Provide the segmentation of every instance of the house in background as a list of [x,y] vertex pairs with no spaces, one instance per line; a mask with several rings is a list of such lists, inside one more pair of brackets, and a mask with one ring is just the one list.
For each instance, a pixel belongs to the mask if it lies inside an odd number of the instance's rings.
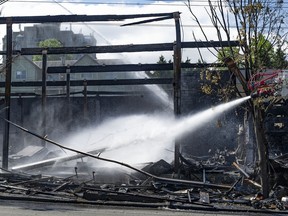
[[[39,42],[49,39],[57,39],[61,43],[63,47],[86,46],[96,46],[97,42],[96,38],[92,35],[85,35],[81,33],[75,33],[71,30],[67,29],[62,30],[60,24],[55,23],[51,24],[36,24],[32,26],[25,26],[24,29],[17,32],[13,32],[12,38],[13,44],[13,50],[21,50],[21,48],[34,48],[39,46]],[[83,55],[79,54],[70,55],[70,59],[78,59]],[[6,50],[6,36],[4,36],[2,40],[3,45],[2,50]],[[92,56],[96,58],[96,54],[89,54]],[[32,60],[32,56],[28,56],[29,59]]]

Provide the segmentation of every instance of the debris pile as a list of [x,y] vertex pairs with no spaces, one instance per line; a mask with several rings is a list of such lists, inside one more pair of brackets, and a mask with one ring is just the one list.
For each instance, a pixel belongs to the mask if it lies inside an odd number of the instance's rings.
[[[131,206],[180,209],[232,211],[258,211],[285,212],[288,207],[288,187],[279,185],[275,186],[269,199],[263,199],[260,192],[261,186],[253,176],[245,172],[245,167],[233,161],[233,157],[225,151],[218,151],[211,157],[198,157],[186,158],[181,154],[181,168],[179,173],[174,173],[172,165],[163,160],[153,163],[147,165],[138,172],[128,173],[127,170],[120,174],[119,169],[105,168],[112,169],[109,173],[115,177],[111,182],[111,177],[107,176],[110,181],[106,181],[100,176],[106,172],[95,171],[91,168],[85,169],[77,163],[80,167],[69,167],[73,173],[71,176],[58,177],[51,175],[50,176],[39,174],[25,174],[20,172],[2,171],[0,178],[0,194],[1,198],[14,198],[26,200],[62,202],[85,203],[101,205],[108,205]],[[284,161],[279,159],[277,162]]]
[[[271,169],[278,174],[278,179],[274,179],[274,184],[269,199],[265,199],[261,193],[261,186],[257,172],[257,169],[248,167],[238,162],[235,153],[224,150],[217,150],[212,156],[196,157],[180,155],[180,167],[176,173],[173,165],[163,160],[139,168],[114,160],[100,157],[101,152],[106,149],[89,152],[83,152],[69,148],[25,129],[25,131],[60,148],[74,152],[73,156],[58,157],[37,162],[30,165],[19,166],[11,170],[2,170],[0,177],[0,195],[2,199],[17,199],[41,201],[84,203],[103,205],[134,206],[145,207],[207,210],[216,211],[271,212],[285,212],[288,208],[288,190],[286,178],[287,174],[287,156],[283,155],[270,161]],[[112,168],[86,167],[83,161],[83,157],[108,162],[126,168],[123,172],[118,168]],[[65,175],[58,174],[43,175],[43,168],[46,167],[45,173],[57,163],[57,170],[66,170]],[[76,166],[67,165],[67,161],[76,163]],[[35,174],[27,174],[29,172]]]

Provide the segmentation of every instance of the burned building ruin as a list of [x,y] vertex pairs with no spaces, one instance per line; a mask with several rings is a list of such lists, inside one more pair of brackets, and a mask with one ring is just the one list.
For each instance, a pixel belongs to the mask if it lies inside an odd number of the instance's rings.
[[[221,120],[213,122],[205,129],[219,138],[209,137],[203,139],[204,130],[198,131],[182,140],[174,140],[174,162],[170,164],[163,160],[148,164],[142,169],[130,165],[110,158],[102,158],[105,147],[86,152],[75,150],[72,155],[56,155],[60,151],[71,151],[72,149],[52,140],[58,140],[68,132],[72,133],[88,125],[99,124],[106,119],[127,114],[148,113],[166,110],[178,120],[181,116],[195,113],[206,107],[216,106],[219,101],[216,96],[212,99],[199,91],[199,71],[206,69],[217,71],[217,66],[225,67],[223,65],[200,63],[194,64],[181,62],[181,48],[239,46],[237,41],[221,42],[181,42],[179,12],[160,14],[87,16],[73,15],[69,16],[33,17],[0,17],[0,24],[6,24],[6,49],[1,54],[6,56],[2,67],[5,73],[0,83],[0,87],[5,89],[2,98],[3,124],[1,130],[3,136],[2,169],[8,171],[11,163],[16,164],[11,171],[13,177],[8,176],[8,183],[1,186],[4,192],[16,190],[20,194],[32,192],[32,196],[53,195],[61,191],[66,195],[73,190],[73,196],[62,198],[75,201],[76,196],[88,202],[102,201],[106,202],[125,201],[148,203],[159,202],[159,205],[187,209],[199,206],[211,209],[218,209],[214,203],[237,204],[252,207],[256,209],[266,206],[281,210],[285,209],[285,204],[278,201],[286,195],[285,188],[274,190],[275,199],[259,203],[261,194],[256,192],[262,191],[257,177],[245,164],[240,164],[229,151],[239,143],[241,131],[239,125],[243,119],[243,112],[239,116],[229,113]],[[174,42],[162,44],[144,44],[96,46],[96,39],[86,40],[84,35],[75,35],[70,31],[59,31],[59,26],[44,25],[55,30],[57,34],[83,41],[75,46],[75,40],[63,47],[34,47],[43,34],[41,25],[34,26],[28,30],[39,36],[31,45],[25,44],[25,31],[13,35],[12,24],[27,23],[57,23],[62,22],[128,20],[136,18],[144,19],[140,23],[171,19],[175,21],[176,38]],[[97,53],[168,51],[173,52],[173,63],[159,64],[128,64],[118,59],[104,59],[96,58]],[[117,164],[136,172],[138,174],[123,174],[120,170],[109,172],[108,168],[92,170],[96,167],[87,167],[83,158],[88,158]],[[50,173],[46,167],[68,170],[63,178],[44,177],[43,173]],[[149,77],[147,71],[172,71],[171,76],[163,77]],[[71,59],[62,58],[61,61],[49,61],[49,55],[74,55]],[[165,90],[161,96],[155,94],[159,89],[148,88],[157,85],[165,85]],[[21,171],[39,169],[36,175],[22,175]],[[225,68],[222,82],[227,82],[231,77]],[[193,157],[212,148],[211,154],[203,157]],[[33,55],[41,55],[42,61],[33,61]],[[51,151],[46,147],[52,143],[57,151]],[[285,158],[278,158],[279,163],[285,163]],[[73,165],[65,166],[73,160],[78,160]],[[32,182],[37,189],[29,190]],[[274,127],[281,127],[280,122],[275,122]],[[33,158],[33,164],[24,164]],[[136,25],[140,22],[133,22],[126,25]],[[82,179],[83,172],[88,179]],[[19,184],[24,187],[17,187],[12,184]],[[27,139],[28,135],[33,135],[32,139]],[[280,138],[285,142],[285,135]],[[225,122],[226,128],[220,126]],[[105,184],[108,178],[110,184]],[[248,96],[243,102],[251,98]],[[188,70],[182,73],[183,68]]]

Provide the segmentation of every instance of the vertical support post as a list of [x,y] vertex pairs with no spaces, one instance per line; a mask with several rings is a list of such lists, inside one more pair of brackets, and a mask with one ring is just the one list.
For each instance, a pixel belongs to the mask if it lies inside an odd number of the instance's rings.
[[100,102],[101,98],[99,94],[97,94],[95,98],[95,104],[96,102],[95,107],[95,112],[96,118],[95,120],[97,124],[100,122],[101,116],[101,109]]
[[23,99],[21,94],[19,94],[18,105],[19,103],[20,109],[21,110],[20,113],[21,113],[20,120],[21,125],[25,124],[24,123],[24,116],[23,103]]
[[[6,120],[10,120],[11,91],[11,87],[12,69],[13,48],[12,39],[13,32],[12,28],[12,24],[13,23],[8,20],[7,19],[6,30],[6,45],[7,43],[6,52],[6,70],[5,91],[5,108],[6,106],[5,115]],[[4,124],[3,143],[2,164],[2,168],[4,169],[8,169],[9,146],[9,141],[10,127],[9,123],[5,121]]]
[[[42,53],[42,105],[42,131],[43,137],[46,136],[46,112],[47,94],[47,50],[43,50]],[[42,140],[43,147],[44,146],[46,146],[46,144],[45,140]]]
[[83,84],[84,84],[83,96],[84,94],[84,105],[83,110],[84,118],[86,121],[87,117],[88,106],[87,95],[87,82],[85,79]]
[[[20,110],[20,125],[24,125],[24,112],[23,103],[23,99],[21,94],[19,94],[18,103]],[[24,131],[19,130],[21,131],[19,131],[19,136],[20,144],[18,148],[17,149],[21,148],[21,150],[24,146]]]
[[70,74],[71,70],[69,65],[67,65],[66,72],[66,91],[67,107],[67,116],[70,121],[71,113],[71,109],[70,105],[71,107],[70,100],[70,81],[71,79]]
[[[176,31],[176,40],[174,43],[174,54],[173,59],[174,59],[173,63],[174,77],[174,83],[173,81],[174,89],[174,113],[176,117],[180,115],[181,113],[181,34],[179,18],[180,20],[180,13],[175,11],[174,16]],[[174,159],[174,172],[177,173],[179,172],[180,162],[180,144],[179,140],[175,140]]]
[[71,70],[69,65],[68,64],[66,71],[66,96],[69,103],[70,99],[70,79],[71,81],[70,74]]

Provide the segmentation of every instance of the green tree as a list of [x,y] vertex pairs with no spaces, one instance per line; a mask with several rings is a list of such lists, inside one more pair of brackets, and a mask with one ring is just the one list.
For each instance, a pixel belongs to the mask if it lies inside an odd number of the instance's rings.
[[275,52],[272,58],[273,58],[272,61],[272,68],[279,69],[283,69],[288,67],[287,55],[284,50],[281,49],[281,47],[278,47]]
[[[52,48],[59,47],[63,47],[62,43],[58,40],[54,38],[49,38],[51,39],[47,39],[43,41],[41,41],[39,42],[38,47],[43,48],[47,48],[54,47]],[[48,58],[48,60],[61,60],[62,55],[49,55]],[[40,61],[42,60],[42,56],[40,55],[36,55],[34,56],[33,57],[33,61]]]
[[[154,78],[169,78],[173,77],[173,70],[166,70],[162,71],[147,71],[146,73],[149,77]],[[158,58],[157,64],[172,64],[172,61],[170,60],[167,61],[163,55],[160,55],[159,60]]]
[[[251,51],[252,58],[252,63],[253,65],[258,64],[257,68],[265,68],[278,69],[282,69],[286,68],[288,64],[287,57],[284,46],[277,46],[277,48],[274,47],[270,41],[266,40],[264,36],[260,34],[258,39],[252,38]],[[229,48],[225,47],[226,48],[221,48],[217,54],[217,57],[218,61],[223,63],[223,60],[228,57],[232,58],[231,51],[232,50],[234,58],[234,61],[237,62],[238,67],[244,67],[245,65],[245,60],[244,56],[240,53],[240,48],[238,47]],[[257,51],[256,52],[256,47],[263,47]],[[255,59],[257,59],[257,63],[256,64]],[[258,43],[257,45],[254,43]]]

